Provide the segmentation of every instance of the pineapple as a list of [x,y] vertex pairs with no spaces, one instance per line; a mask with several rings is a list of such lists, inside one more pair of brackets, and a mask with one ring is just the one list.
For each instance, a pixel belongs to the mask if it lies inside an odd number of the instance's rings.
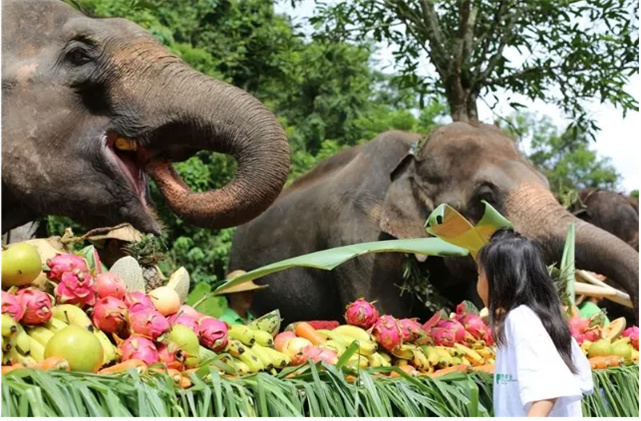
[[165,277],[157,266],[157,263],[165,259],[165,255],[160,251],[166,248],[159,238],[147,233],[140,241],[129,243],[124,249],[125,253],[135,258],[141,266],[146,287],[146,293],[156,288],[164,285]]

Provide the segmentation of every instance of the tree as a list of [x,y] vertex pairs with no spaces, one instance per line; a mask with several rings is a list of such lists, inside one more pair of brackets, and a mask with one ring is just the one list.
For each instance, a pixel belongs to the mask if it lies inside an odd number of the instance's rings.
[[620,176],[612,165],[609,158],[599,157],[596,152],[589,147],[589,141],[586,136],[573,137],[569,135],[568,130],[559,130],[548,117],[540,118],[533,114],[524,112],[519,112],[505,119],[502,129],[511,134],[515,139],[519,147],[539,170],[547,177],[552,191],[562,202],[571,201],[578,190],[588,187],[608,189],[616,189]]
[[[501,90],[558,105],[574,122],[568,133],[578,136],[579,132],[592,136],[598,127],[588,114],[582,103],[587,99],[597,99],[621,108],[623,113],[638,108],[638,102],[623,89],[630,76],[638,71],[638,3],[632,0],[596,0],[588,1],[566,0],[462,0],[450,1],[420,0],[350,0],[327,4],[317,0],[318,7],[311,21],[321,31],[320,36],[335,40],[358,40],[367,37],[397,45],[398,49],[394,54],[401,71],[404,86],[415,88],[423,95],[441,95],[446,98],[453,121],[478,120],[477,101],[492,95],[497,102],[496,92]],[[434,70],[424,76],[420,74],[421,59],[426,56]],[[516,109],[524,106],[514,101],[510,105]]]

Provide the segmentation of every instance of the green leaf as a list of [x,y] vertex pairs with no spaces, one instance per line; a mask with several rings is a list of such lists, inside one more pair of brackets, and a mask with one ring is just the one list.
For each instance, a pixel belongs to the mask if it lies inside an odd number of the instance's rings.
[[569,226],[568,234],[567,235],[562,257],[560,264],[560,277],[559,281],[564,289],[564,296],[569,309],[574,308],[575,304],[575,242],[575,224],[573,221]]

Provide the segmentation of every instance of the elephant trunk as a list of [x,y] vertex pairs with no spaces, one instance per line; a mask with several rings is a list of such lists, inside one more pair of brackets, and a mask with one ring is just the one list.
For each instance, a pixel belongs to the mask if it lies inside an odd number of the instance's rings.
[[155,105],[165,108],[161,114],[171,120],[165,127],[179,122],[183,133],[187,132],[187,140],[175,140],[177,148],[185,148],[189,154],[197,150],[209,150],[232,155],[237,160],[237,172],[235,178],[222,188],[201,193],[193,192],[176,173],[169,158],[152,155],[145,165],[145,171],[153,178],[172,210],[189,223],[204,227],[221,228],[239,225],[253,219],[265,210],[279,195],[288,175],[290,159],[287,137],[275,117],[253,96],[240,89],[181,66],[180,71],[173,74],[173,80],[182,80],[169,88],[165,82],[163,97],[167,99],[164,106],[155,97]]
[[577,218],[560,205],[548,190],[539,185],[527,183],[520,186],[506,198],[505,208],[516,229],[523,234],[537,240],[544,245],[544,254],[553,261],[560,261],[569,223],[575,222],[575,255],[577,267],[602,274],[619,285],[631,296],[638,322],[639,282],[639,254],[627,244],[615,236]]

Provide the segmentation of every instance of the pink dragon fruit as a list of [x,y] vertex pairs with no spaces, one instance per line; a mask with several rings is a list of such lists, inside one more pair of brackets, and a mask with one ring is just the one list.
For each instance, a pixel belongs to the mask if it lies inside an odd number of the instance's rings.
[[403,342],[414,342],[426,336],[426,334],[423,330],[422,325],[415,319],[402,319],[398,322],[401,324],[403,338]]
[[337,353],[333,351],[328,349],[321,349],[317,347],[313,346],[308,346],[303,349],[303,355],[302,360],[306,361],[310,360],[316,363],[323,361],[329,364],[334,365],[338,362],[338,358]]
[[[459,322],[455,320],[440,320],[435,327],[451,331],[453,333],[455,341],[459,343],[463,344],[467,342],[474,342],[474,338],[466,331],[464,326]],[[434,336],[433,332],[434,328],[432,328],[431,332],[433,337]]]
[[167,318],[171,326],[178,325],[182,325],[191,328],[198,337],[200,334],[200,329],[198,321],[194,318],[186,314],[179,312]]
[[360,327],[364,329],[370,329],[379,318],[379,313],[372,303],[368,302],[362,298],[361,298],[346,306],[345,319],[348,324]]
[[47,275],[49,279],[59,282],[62,282],[62,274],[69,272],[88,272],[89,270],[85,259],[76,255],[69,253],[65,254],[59,254],[47,260],[46,263],[49,268]]
[[584,333],[589,326],[590,322],[590,319],[580,317],[579,315],[575,315],[568,320],[568,323],[571,331],[573,330],[579,334]]
[[141,310],[148,309],[155,310],[155,307],[150,297],[141,292],[136,291],[126,293],[124,301],[128,308],[130,314],[135,313]]
[[493,336],[490,327],[488,327],[487,330],[487,332],[483,340],[484,340],[487,346],[491,346],[495,344]]
[[179,315],[183,314],[190,317],[194,318],[195,320],[199,320],[204,315],[202,314],[192,307],[188,305],[181,305],[177,313],[175,314]]
[[95,280],[95,288],[98,298],[113,297],[123,301],[126,291],[126,284],[122,278],[115,274],[110,272],[107,272],[96,275]]
[[134,334],[147,337],[153,340],[157,340],[162,335],[168,331],[170,327],[169,323],[165,317],[155,309],[143,309],[129,314],[129,322],[131,334]]
[[222,321],[212,317],[206,316],[199,319],[198,322],[200,330],[200,334],[199,338],[202,345],[214,351],[220,351],[224,350],[228,342],[228,338],[227,331],[228,333],[227,325]]
[[119,333],[126,325],[129,314],[125,303],[121,300],[114,297],[109,296],[98,300],[93,310],[93,317],[92,317],[94,325],[104,332],[113,333]]
[[61,275],[60,283],[55,288],[56,301],[61,304],[74,304],[80,307],[89,306],[94,306],[96,297],[94,286],[94,280],[89,272],[84,272],[77,270],[65,272]]
[[635,349],[639,350],[639,327],[637,326],[633,326],[624,330],[623,334],[621,335],[624,337],[628,337],[630,338],[630,342],[634,347]]
[[182,350],[175,343],[171,342],[166,344],[162,343],[157,347],[159,360],[164,363],[168,367],[166,368],[175,369],[179,371],[183,371],[186,358]]
[[592,342],[594,342],[601,338],[601,329],[599,328],[593,328],[595,329],[590,329],[586,330],[583,334],[584,340],[588,340]]
[[468,332],[471,334],[474,339],[481,340],[483,339],[487,330],[487,326],[479,316],[475,314],[469,313],[460,318],[458,321],[464,328]]
[[127,339],[120,343],[119,347],[118,347],[121,353],[121,360],[126,361],[132,359],[139,359],[150,365],[159,362],[159,354],[156,347],[152,341],[142,336],[132,335]]
[[433,327],[430,332],[430,333],[435,344],[439,346],[453,347],[456,342],[456,335],[453,330],[440,327]]
[[19,322],[22,318],[25,312],[25,309],[19,301],[16,296],[8,293],[2,290],[1,295],[1,314],[8,313],[14,321]]
[[402,343],[402,330],[399,321],[393,317],[388,315],[383,315],[375,322],[372,331],[373,336],[374,336],[379,344],[389,351],[391,351],[399,347]]
[[36,325],[45,323],[51,319],[52,315],[51,309],[52,305],[51,297],[46,293],[40,290],[33,288],[25,288],[18,291],[16,297],[21,306],[25,309],[24,314],[21,320],[22,323],[32,325]]
[[440,311],[435,313],[429,320],[424,323],[422,327],[423,331],[428,332],[430,332],[431,328],[436,326],[441,320],[445,320],[447,319],[447,315],[444,310],[440,310]]

